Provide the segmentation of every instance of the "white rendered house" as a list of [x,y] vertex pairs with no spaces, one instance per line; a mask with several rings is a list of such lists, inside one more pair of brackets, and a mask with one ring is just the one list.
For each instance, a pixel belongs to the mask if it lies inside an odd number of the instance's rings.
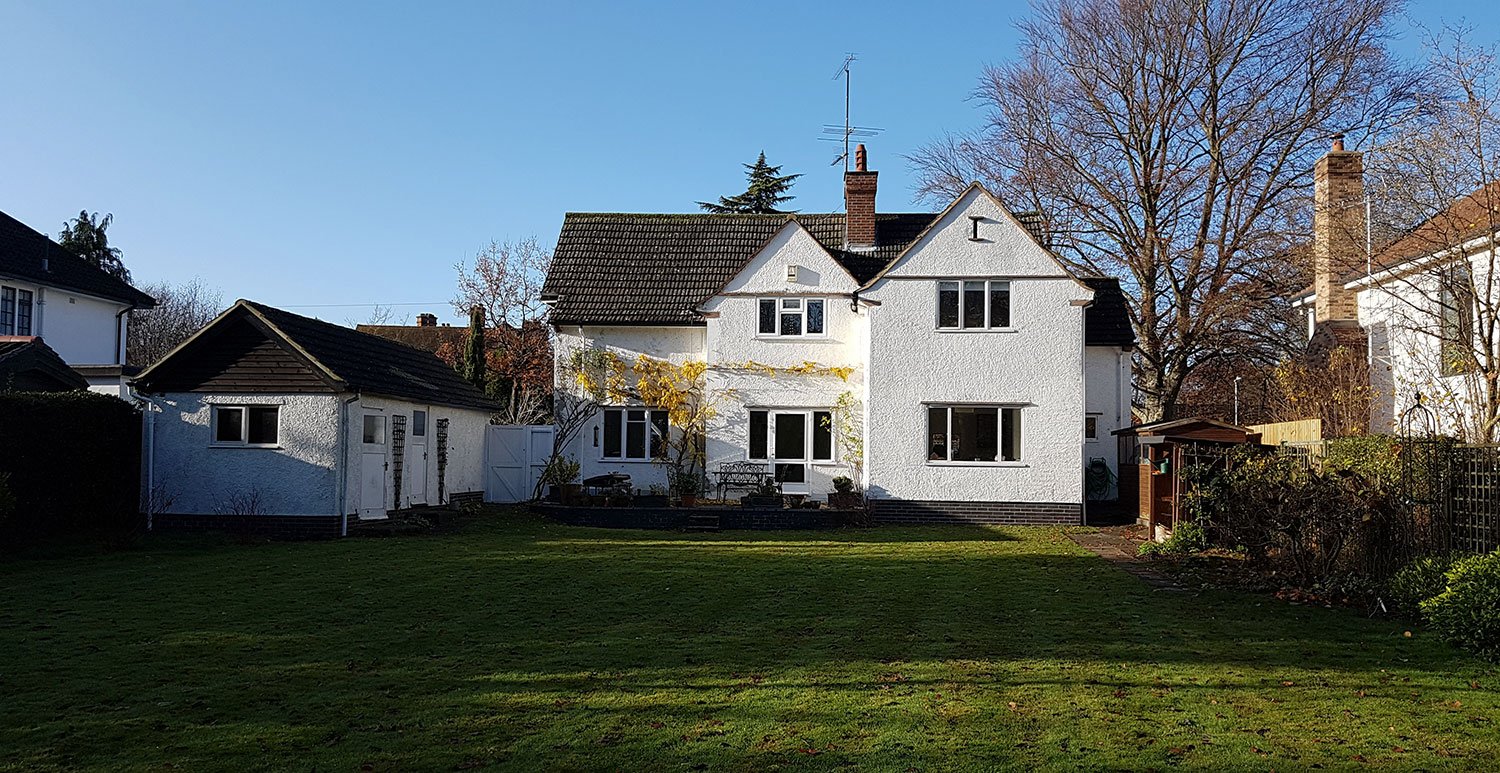
[[[820,499],[832,490],[832,478],[852,472],[831,433],[839,406],[859,406],[865,458],[860,482],[878,520],[958,520],[1003,523],[1079,523],[1085,514],[1085,468],[1095,459],[1115,473],[1119,459],[1110,432],[1129,423],[1131,329],[1118,284],[1112,279],[1076,277],[983,187],[974,184],[942,213],[875,213],[876,174],[860,165],[846,176],[847,214],[745,215],[568,214],[543,294],[553,307],[560,390],[575,389],[564,368],[578,349],[606,350],[627,363],[640,355],[674,362],[705,361],[711,387],[728,396],[706,439],[708,478],[724,462],[755,461],[772,468],[784,491]],[[647,405],[610,405],[570,448],[585,478],[606,472],[626,472],[638,488],[665,481],[665,469],[657,460],[668,417]]]
[[125,380],[135,372],[124,363],[130,310],[155,307],[154,299],[74,255],[41,233],[0,211],[0,337],[34,337],[40,339],[88,382],[91,390],[126,398]]

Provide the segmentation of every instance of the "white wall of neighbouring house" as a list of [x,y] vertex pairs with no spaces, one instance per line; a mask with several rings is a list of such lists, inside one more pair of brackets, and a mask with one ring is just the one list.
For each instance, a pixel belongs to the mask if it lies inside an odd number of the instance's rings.
[[[163,411],[154,415],[154,446],[151,479],[172,503],[161,512],[181,514],[230,515],[253,499],[261,515],[336,515],[337,508],[339,397],[332,395],[240,395],[173,392],[151,398]],[[278,405],[278,444],[274,447],[223,446],[213,443],[211,411],[214,406],[268,405]]]
[[[870,311],[870,359],[868,375],[866,463],[870,497],[912,500],[1075,504],[1083,501],[1083,418],[1085,414],[1083,302],[1093,299],[1092,291],[1072,277],[988,194],[973,188],[862,296],[879,304]],[[927,424],[928,404],[1018,405],[1022,411],[1021,458],[1018,462],[969,463],[930,461]],[[937,329],[937,280],[950,279],[1005,279],[1011,281],[1011,329],[1004,331],[943,331]],[[973,240],[972,216],[979,218],[979,240]]]
[[[430,404],[371,395],[362,395],[346,407],[348,419],[345,445],[348,471],[344,481],[346,514],[355,515],[367,507],[378,508],[381,512],[421,505],[445,504],[453,494],[482,493],[487,472],[484,457],[484,433],[492,415],[487,411]],[[363,503],[362,476],[367,450],[375,449],[364,445],[364,417],[367,413],[384,417],[384,492],[381,503]],[[395,439],[392,429],[394,416],[404,417],[405,430],[400,499],[396,501],[395,467],[392,463]],[[439,500],[439,442],[438,421],[448,420],[446,464],[443,474],[444,500]],[[412,433],[414,411],[428,411],[426,444],[417,443]],[[414,497],[414,479],[425,470],[425,497]],[[425,465],[413,455],[415,449],[426,447]],[[371,455],[368,460],[373,464],[376,455]]]
[[[33,292],[33,313],[31,335],[40,336],[69,366],[117,365],[121,363],[123,343],[126,339],[129,315],[120,313],[130,308],[127,304],[39,284],[31,281],[0,276],[0,286]],[[123,378],[117,373],[109,376],[86,375],[90,390],[121,397],[125,395]]]

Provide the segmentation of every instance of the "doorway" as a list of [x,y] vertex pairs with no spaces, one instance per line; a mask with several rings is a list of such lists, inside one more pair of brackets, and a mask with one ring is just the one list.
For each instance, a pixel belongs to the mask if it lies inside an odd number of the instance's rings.
[[410,469],[409,494],[409,505],[427,505],[428,446],[427,442],[428,422],[428,411],[424,409],[417,409],[412,412],[407,465]]
[[359,517],[367,519],[386,518],[388,513],[387,500],[387,420],[383,414],[367,412],[363,415],[361,448]]

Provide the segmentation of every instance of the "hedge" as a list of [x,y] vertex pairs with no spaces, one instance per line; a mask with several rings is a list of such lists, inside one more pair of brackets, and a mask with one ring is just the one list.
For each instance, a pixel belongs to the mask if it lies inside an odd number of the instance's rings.
[[6,476],[10,511],[0,523],[0,550],[56,536],[134,530],[143,525],[139,504],[141,414],[130,404],[115,397],[81,391],[44,393],[0,391],[0,424],[6,441],[0,444],[0,472]]

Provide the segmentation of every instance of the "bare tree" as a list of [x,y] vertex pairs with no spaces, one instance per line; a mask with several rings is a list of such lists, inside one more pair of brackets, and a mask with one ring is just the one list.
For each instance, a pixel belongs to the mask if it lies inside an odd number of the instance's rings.
[[1415,77],[1395,65],[1383,45],[1388,23],[1400,9],[1398,0],[1350,0],[1335,7],[1310,0],[1042,0],[1021,28],[1023,39],[1017,60],[985,71],[975,97],[988,109],[987,123],[978,132],[937,140],[913,157],[923,195],[952,196],[974,178],[990,184],[1011,208],[1041,211],[1059,256],[1082,272],[1119,276],[1127,288],[1137,340],[1138,402],[1147,420],[1168,416],[1187,377],[1200,364],[1256,345],[1261,326],[1245,323],[1251,313],[1285,302],[1288,277],[1297,273],[1289,249],[1303,235],[1307,171],[1333,133],[1376,129],[1405,102]]
[[131,312],[127,342],[127,362],[132,365],[147,366],[155,362],[218,315],[223,309],[222,294],[219,290],[206,287],[198,277],[189,281],[177,284],[164,281],[146,285],[140,289],[157,300],[157,306],[151,309],[138,309]]
[[551,255],[534,237],[514,242],[492,242],[476,254],[472,263],[457,264],[458,290],[452,304],[458,314],[468,315],[477,307],[490,328],[485,332],[486,390],[505,407],[497,417],[501,423],[530,424],[546,420],[552,396],[553,362],[551,337],[545,322],[548,309],[541,301],[541,288],[551,262]]
[[[1481,442],[1493,442],[1500,434],[1500,289],[1496,276],[1500,229],[1500,79],[1494,49],[1471,45],[1467,28],[1449,28],[1428,38],[1431,65],[1418,106],[1368,158],[1371,230],[1390,244],[1372,256],[1370,268],[1384,292],[1379,295],[1387,327],[1381,335],[1397,381],[1391,385],[1407,403],[1420,391],[1429,407],[1440,411],[1444,430]],[[1383,268],[1395,268],[1394,276],[1382,273]]]

